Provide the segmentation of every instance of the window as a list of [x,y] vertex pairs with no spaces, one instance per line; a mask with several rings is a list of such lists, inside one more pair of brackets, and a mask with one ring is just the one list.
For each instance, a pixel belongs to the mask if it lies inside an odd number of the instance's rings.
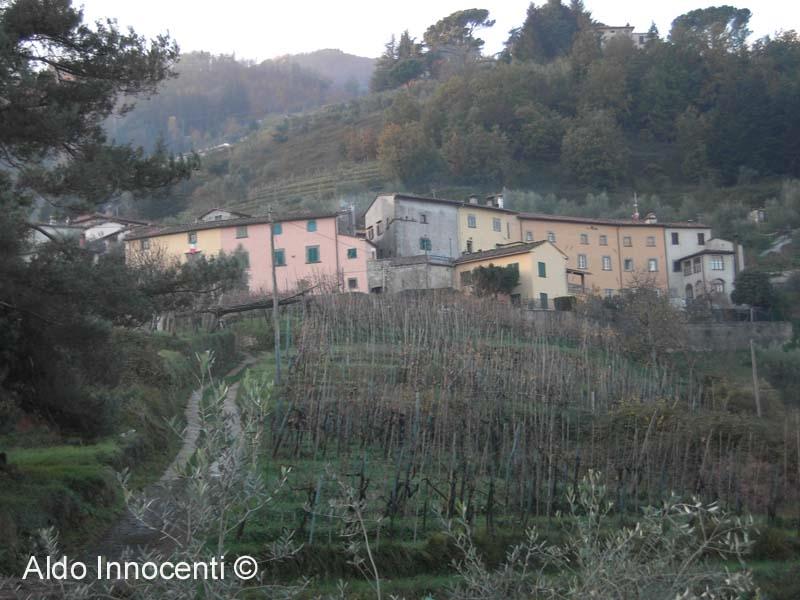
[[317,230],[317,224],[316,220],[309,220],[307,223],[307,231],[310,232],[316,232]]
[[696,273],[700,273],[701,271],[701,259],[698,257],[693,259],[693,272]]
[[588,264],[587,260],[587,256],[584,254],[579,254],[577,258],[577,265],[579,269],[588,269],[587,264]]
[[717,279],[712,282],[712,288],[714,293],[725,294],[725,283],[722,279]]
[[378,221],[376,224],[376,232],[378,236],[382,235],[382,221]]
[[428,222],[427,218],[427,214],[423,213],[421,213],[420,216],[420,223],[425,224],[429,223]]
[[313,246],[306,246],[306,263],[320,263],[320,253],[318,244]]
[[584,233],[583,233],[581,234],[580,235],[580,243],[583,245],[588,245],[589,243],[589,239],[588,234]]
[[[550,308],[549,307],[548,294],[543,292],[539,294],[540,300],[540,304],[541,308],[546,309]],[[540,265],[544,263],[539,263]]]
[[195,232],[189,232],[188,235],[188,243],[191,244],[196,244],[197,242],[197,233]]
[[710,261],[712,270],[724,270],[724,257],[717,255],[712,256]]
[[500,219],[498,218],[493,218],[493,222],[492,227],[493,225],[493,231],[497,232],[501,232],[502,230],[502,224]]
[[603,256],[602,259],[602,270],[607,271],[611,271],[612,269],[611,258],[610,256]]
[[460,273],[460,283],[462,287],[464,287],[472,285],[472,271],[465,271]]
[[214,221],[221,220],[223,219],[223,215],[222,214],[218,214],[214,216]]
[[282,234],[282,224],[280,223],[274,223],[272,226],[272,231],[273,235],[278,235]]
[[605,235],[600,235],[599,238],[599,244],[602,246],[606,246],[608,245],[607,236]]
[[705,245],[705,234],[701,232],[702,233],[697,233],[697,241],[698,245]]
[[370,240],[374,239],[374,228],[371,226],[367,228],[367,238]]
[[144,251],[145,250],[149,250],[150,248],[150,243],[151,243],[149,239],[142,239],[140,243],[140,249]]
[[673,261],[673,272],[677,273],[680,272],[681,272],[681,262],[679,261]]
[[685,295],[686,299],[690,301],[694,299],[694,289],[692,285],[688,283],[685,287]]
[[538,276],[542,278],[546,278],[546,264],[543,262],[538,262]]
[[471,239],[466,241],[466,252],[468,253],[472,253],[473,251],[473,242]]
[[684,276],[687,276],[692,274],[692,268],[691,261],[686,260],[688,261],[684,261],[683,266],[683,272]]
[[656,258],[652,258],[648,260],[648,271],[651,272],[657,272],[658,270],[658,261]]
[[656,244],[654,236],[647,236],[646,241],[646,245],[649,247],[655,247]]
[[547,240],[552,243],[555,243],[556,241],[556,237],[554,232],[550,231],[548,231],[547,234]]
[[533,232],[531,231],[526,231],[525,234],[525,241],[528,242],[532,242],[534,238],[533,237]]
[[285,253],[285,249],[276,249],[274,252],[274,263],[276,267],[286,266]]
[[624,264],[624,270],[627,272],[632,272],[634,269],[634,262],[632,258],[625,258],[624,261],[623,266]]
[[358,289],[358,279],[356,278],[348,278],[348,289],[350,290],[354,290]]
[[671,241],[672,245],[679,245],[679,233],[675,232],[671,232]]
[[469,214],[467,217],[467,224],[469,228],[476,228],[476,216],[473,214]]
[[347,258],[350,259],[356,259],[357,257],[357,248],[348,248],[347,251]]
[[432,249],[432,243],[430,239],[426,237],[421,237],[420,240],[419,244],[420,250],[427,251],[425,252],[433,250]]
[[632,240],[631,236],[624,236],[623,239],[623,246],[628,247],[632,247]]
[[237,226],[236,231],[236,238],[239,239],[243,238],[247,238],[248,236],[247,226]]

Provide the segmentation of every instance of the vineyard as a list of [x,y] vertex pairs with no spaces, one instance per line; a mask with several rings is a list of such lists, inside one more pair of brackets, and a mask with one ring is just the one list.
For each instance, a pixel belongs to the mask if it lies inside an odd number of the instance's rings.
[[[267,463],[293,467],[292,483],[263,522],[241,542],[254,544],[285,527],[294,528],[308,547],[298,558],[303,572],[336,573],[334,555],[320,550],[318,544],[336,544],[355,502],[363,508],[363,520],[373,542],[384,551],[382,568],[393,570],[391,554],[402,550],[405,561],[427,560],[443,520],[463,513],[490,540],[503,546],[533,523],[549,521],[566,509],[566,496],[590,470],[601,471],[613,498],[615,515],[623,522],[674,493],[684,497],[698,496],[707,501],[719,500],[732,511],[762,515],[796,517],[798,486],[798,423],[796,413],[759,421],[734,408],[729,389],[666,367],[650,367],[624,355],[612,331],[575,320],[538,325],[511,307],[445,296],[380,298],[350,295],[317,300],[304,316],[295,336],[291,368],[275,409]],[[415,544],[425,549],[421,556],[414,553]]]

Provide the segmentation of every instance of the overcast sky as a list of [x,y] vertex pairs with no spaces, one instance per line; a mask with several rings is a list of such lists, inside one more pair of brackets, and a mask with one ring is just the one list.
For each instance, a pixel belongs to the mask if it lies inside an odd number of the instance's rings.
[[[140,33],[150,36],[167,31],[178,41],[182,51],[205,50],[215,53],[235,53],[238,57],[258,60],[326,48],[338,48],[348,53],[377,57],[391,34],[407,29],[420,39],[426,27],[454,11],[475,6],[489,9],[491,18],[497,19],[494,27],[480,34],[486,41],[486,53],[501,51],[509,30],[523,24],[529,0],[155,0],[74,0],[74,5],[82,5],[89,20],[114,16],[122,26],[132,26]],[[671,21],[677,16],[692,9],[734,2],[727,0],[708,2],[700,0],[644,0],[632,1],[584,0],[595,19],[611,25],[631,24],[644,32],[654,20],[663,36],[668,32]],[[735,5],[753,10],[750,26],[757,38],[779,30],[800,29],[800,3],[796,0],[753,0]]]

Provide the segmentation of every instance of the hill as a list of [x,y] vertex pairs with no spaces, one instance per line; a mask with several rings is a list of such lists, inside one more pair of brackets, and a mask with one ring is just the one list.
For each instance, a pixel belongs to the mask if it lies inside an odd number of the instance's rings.
[[293,63],[307,70],[314,72],[331,80],[334,86],[349,90],[367,91],[375,66],[375,59],[348,54],[338,49],[322,49],[314,52],[283,56],[273,60],[277,63]]
[[194,52],[183,55],[176,68],[176,77],[162,83],[154,97],[136,101],[134,109],[121,117],[110,119],[104,124],[110,136],[120,142],[129,142],[152,149],[161,138],[174,153],[206,149],[224,143],[231,143],[258,129],[262,121],[270,115],[295,113],[356,97],[365,89],[372,70],[373,60],[346,54],[336,50],[324,50],[297,56],[287,56],[258,63],[240,60],[233,56]]

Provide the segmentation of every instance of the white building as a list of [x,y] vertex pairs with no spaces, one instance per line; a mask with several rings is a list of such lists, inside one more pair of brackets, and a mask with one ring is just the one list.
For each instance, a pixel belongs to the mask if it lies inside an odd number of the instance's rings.
[[670,227],[668,223],[664,230],[666,255],[668,268],[668,278],[669,294],[671,298],[685,299],[684,292],[685,283],[683,277],[683,270],[681,262],[684,257],[698,253],[705,249],[707,241],[711,239],[712,235],[711,228],[703,224],[689,225],[685,227]]
[[628,24],[624,26],[610,26],[602,25],[595,27],[595,31],[599,34],[601,46],[605,46],[610,40],[618,36],[630,38],[636,48],[642,48],[646,45],[649,35],[647,32],[635,32],[633,27]]
[[681,274],[683,288],[681,295],[687,303],[704,299],[708,300],[713,308],[725,308],[733,305],[730,297],[737,273],[744,268],[743,253],[741,246],[725,240],[717,239],[710,239],[705,241],[704,248],[696,252],[685,256],[680,259]]

